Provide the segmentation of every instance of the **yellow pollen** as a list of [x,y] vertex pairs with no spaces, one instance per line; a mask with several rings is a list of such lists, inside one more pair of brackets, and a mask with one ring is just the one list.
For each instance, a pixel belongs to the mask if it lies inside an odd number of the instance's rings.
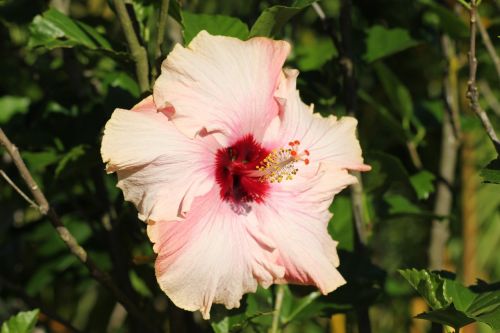
[[292,180],[299,170],[296,166],[296,162],[303,161],[305,165],[309,165],[309,152],[307,149],[299,153],[298,149],[300,142],[296,140],[289,143],[290,148],[282,148],[274,149],[256,168],[256,172],[252,174],[259,177],[262,182],[267,181],[271,183],[280,183],[284,180]]

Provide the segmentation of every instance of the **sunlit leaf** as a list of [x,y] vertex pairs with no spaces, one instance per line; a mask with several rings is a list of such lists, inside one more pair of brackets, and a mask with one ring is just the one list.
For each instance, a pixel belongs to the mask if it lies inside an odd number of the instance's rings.
[[31,311],[20,312],[16,315],[11,317],[5,322],[2,325],[0,333],[31,333],[37,321],[39,311],[40,310],[36,309]]
[[400,274],[421,294],[431,307],[433,309],[442,309],[448,307],[453,301],[445,291],[445,279],[438,275],[424,270],[408,269],[406,270],[400,270]]
[[13,117],[17,114],[25,114],[28,110],[30,104],[30,100],[26,97],[16,96],[4,96],[0,98],[0,124],[5,124]]
[[389,212],[391,214],[417,214],[421,212],[421,209],[410,201],[405,197],[401,195],[395,194],[388,194],[384,196],[384,200],[390,205]]
[[410,177],[410,181],[419,199],[427,199],[431,193],[433,193],[435,189],[433,182],[435,178],[434,174],[426,170],[422,170],[415,174]]
[[459,328],[475,321],[479,321],[488,325],[495,330],[500,330],[500,286],[483,283],[477,286],[466,287],[457,282],[450,274],[431,272],[424,270],[407,269],[399,271],[407,280],[424,298],[431,307],[433,311],[418,315],[417,318],[430,320],[437,323],[444,324]]
[[319,70],[327,62],[337,55],[337,51],[334,46],[330,38],[319,38],[314,36],[303,38],[302,43],[298,44],[295,48],[296,59],[298,67],[301,71]]

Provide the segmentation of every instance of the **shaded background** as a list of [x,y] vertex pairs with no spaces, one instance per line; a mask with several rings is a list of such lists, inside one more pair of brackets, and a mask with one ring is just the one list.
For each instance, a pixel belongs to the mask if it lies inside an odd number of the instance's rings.
[[[353,219],[351,195],[347,190],[336,198],[331,208],[335,215],[329,226],[333,238],[340,241],[341,269],[349,283],[328,297],[321,297],[311,288],[293,286],[285,289],[281,321],[285,332],[363,332],[361,321],[367,310],[373,332],[429,332],[430,323],[411,319],[428,307],[396,270],[404,268],[434,268],[455,271],[459,280],[470,285],[478,278],[488,281],[499,281],[500,207],[499,185],[483,183],[479,171],[497,156],[477,118],[470,111],[464,94],[467,88],[468,10],[456,1],[418,0],[387,0],[353,1],[349,23],[341,13],[341,0],[324,0],[316,7],[306,6],[274,34],[276,38],[289,40],[294,47],[286,65],[301,70],[298,85],[303,101],[315,104],[316,112],[345,116],[353,106],[359,121],[359,136],[366,160],[374,170],[363,175],[362,211],[365,246],[358,245]],[[115,284],[135,302],[154,326],[165,332],[226,332],[230,331],[267,332],[271,324],[276,287],[245,297],[241,310],[229,312],[215,305],[212,326],[198,315],[176,309],[160,290],[154,277],[154,256],[144,228],[131,204],[124,202],[113,175],[105,174],[99,151],[103,126],[115,108],[131,108],[141,97],[133,62],[111,3],[104,0],[0,0],[0,126],[17,146],[33,175],[64,222],[100,268],[111,273]],[[35,208],[31,208],[4,180],[0,178],[0,322],[21,310],[40,308],[37,327],[48,332],[70,332],[70,325],[83,332],[124,332],[145,331],[67,249],[48,222]],[[177,6],[173,0],[160,56],[154,51],[160,1],[132,0],[127,6],[150,61],[152,81],[161,60],[176,43],[182,43],[214,20],[197,14],[226,15],[241,20],[230,24],[233,34],[243,36],[266,8],[276,5],[292,6],[290,1],[233,1],[225,0],[183,1]],[[496,128],[500,127],[499,75],[478,34],[478,83],[482,104]],[[479,7],[481,22],[496,46],[500,32],[500,1],[484,0]],[[22,188],[20,178],[8,155],[0,149],[0,167]],[[342,59],[351,54],[357,90],[348,90]],[[493,332],[482,324],[465,332]],[[76,30],[68,29],[67,16],[79,22]],[[340,54],[334,38],[342,40],[344,50]],[[442,174],[446,165],[451,172]],[[353,31],[341,31],[350,25]]]

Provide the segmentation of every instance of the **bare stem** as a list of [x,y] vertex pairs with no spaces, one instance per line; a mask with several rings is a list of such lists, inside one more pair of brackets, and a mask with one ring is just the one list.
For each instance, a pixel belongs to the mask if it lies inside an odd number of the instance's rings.
[[[458,114],[458,88],[456,79],[458,68],[453,66],[456,56],[453,46],[448,36],[444,35],[442,39],[443,52],[448,62],[448,69],[443,81],[443,97],[446,107],[446,111],[443,116],[441,146],[439,170],[440,181],[437,186],[436,197],[434,207],[434,215],[449,217],[452,208],[453,196],[452,186],[455,179],[455,173],[458,150],[459,145],[458,134],[454,128],[453,121],[453,114]],[[442,220],[433,220],[431,231],[429,251],[429,267],[432,269],[442,269],[444,265],[444,261],[446,245],[449,237],[449,218]]]
[[162,55],[161,54],[161,47],[164,41],[167,20],[168,18],[169,2],[171,1],[167,0],[162,0],[161,3],[158,26],[157,41],[156,40],[155,58],[157,58]]
[[272,324],[271,328],[270,333],[278,333],[280,330],[280,319],[282,306],[284,295],[285,286],[283,285],[278,285],[276,294],[275,299],[275,306],[273,316]]
[[149,68],[147,54],[145,49],[139,42],[125,4],[123,0],[113,0],[116,13],[119,20],[136,66],[136,74],[141,92],[143,93],[150,90],[149,79]]
[[99,282],[114,295],[119,302],[124,306],[131,315],[140,320],[143,325],[155,331],[151,324],[132,300],[127,297],[116,285],[110,276],[105,272],[101,271],[95,263],[89,257],[85,249],[79,245],[76,239],[64,225],[55,211],[50,207],[49,203],[44,194],[34,180],[30,172],[23,161],[18,149],[9,139],[0,127],[0,145],[4,146],[7,152],[11,157],[14,163],[21,175],[35,200],[36,206],[43,215],[47,216],[59,236],[64,242],[73,255],[74,255],[86,266],[92,277]]
[[[328,33],[339,53],[339,63],[342,69],[344,93],[344,97],[347,113],[351,116],[355,116],[357,108],[357,87],[351,51],[351,22],[350,13],[351,1],[342,0],[342,9],[340,21],[341,25],[341,34],[342,40],[340,40],[327,18],[321,6],[316,2],[311,5],[322,22],[325,32]],[[359,181],[355,184],[351,185],[351,196],[355,225],[357,232],[357,238],[363,246],[366,244],[367,236],[365,216],[363,212],[363,190],[360,172],[351,172]]]
[[469,100],[471,109],[479,118],[488,136],[494,145],[496,150],[500,155],[500,142],[486,112],[481,107],[479,103],[479,94],[476,82],[477,64],[478,62],[476,56],[476,37],[477,15],[477,0],[471,0],[470,17],[470,32],[469,67],[469,76],[467,93],[467,97]]

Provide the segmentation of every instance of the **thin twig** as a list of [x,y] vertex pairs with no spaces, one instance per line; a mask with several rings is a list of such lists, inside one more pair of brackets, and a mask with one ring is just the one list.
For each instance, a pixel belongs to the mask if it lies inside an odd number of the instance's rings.
[[338,53],[340,54],[343,52],[339,37],[338,37],[326,16],[321,6],[316,2],[315,1],[312,5],[312,6],[321,21],[323,26],[323,30],[328,34],[334,44],[335,48],[336,48]]
[[470,4],[471,5],[470,12],[470,39],[469,62],[469,76],[467,93],[467,97],[469,100],[471,109],[479,118],[488,136],[494,145],[496,150],[500,155],[500,142],[486,112],[481,107],[479,103],[479,94],[476,82],[477,65],[478,63],[476,56],[476,37],[477,15],[477,0],[472,0]]
[[0,145],[4,146],[24,180],[34,198],[39,211],[44,215],[48,217],[51,223],[56,230],[59,236],[64,242],[70,251],[86,266],[92,277],[99,282],[114,295],[117,300],[124,306],[131,315],[140,320],[143,325],[155,331],[151,326],[151,322],[144,316],[142,312],[133,301],[118,288],[110,276],[105,272],[101,271],[98,267],[88,255],[85,249],[79,245],[76,239],[64,225],[55,211],[50,206],[43,192],[38,186],[26,166],[17,148],[9,139],[0,127]]
[[149,68],[147,54],[146,50],[139,42],[125,4],[123,0],[114,0],[114,5],[117,16],[119,20],[136,66],[136,74],[141,92],[143,93],[150,90],[149,79]]
[[283,302],[285,287],[284,285],[278,285],[276,294],[275,299],[275,306],[273,316],[272,324],[271,328],[270,333],[278,333],[280,330],[280,319],[282,306]]
[[0,169],[0,174],[15,191],[18,192],[19,195],[33,207],[38,209],[40,207],[20,189],[8,176],[4,171]]
[[476,10],[477,21],[477,25],[482,38],[484,44],[494,64],[499,79],[500,81],[500,59],[493,45],[489,35],[480,17],[478,12]]
[[484,96],[485,100],[489,106],[495,113],[496,115],[500,117],[500,103],[497,99],[495,95],[487,81],[483,80],[480,80],[478,84],[479,87]]

